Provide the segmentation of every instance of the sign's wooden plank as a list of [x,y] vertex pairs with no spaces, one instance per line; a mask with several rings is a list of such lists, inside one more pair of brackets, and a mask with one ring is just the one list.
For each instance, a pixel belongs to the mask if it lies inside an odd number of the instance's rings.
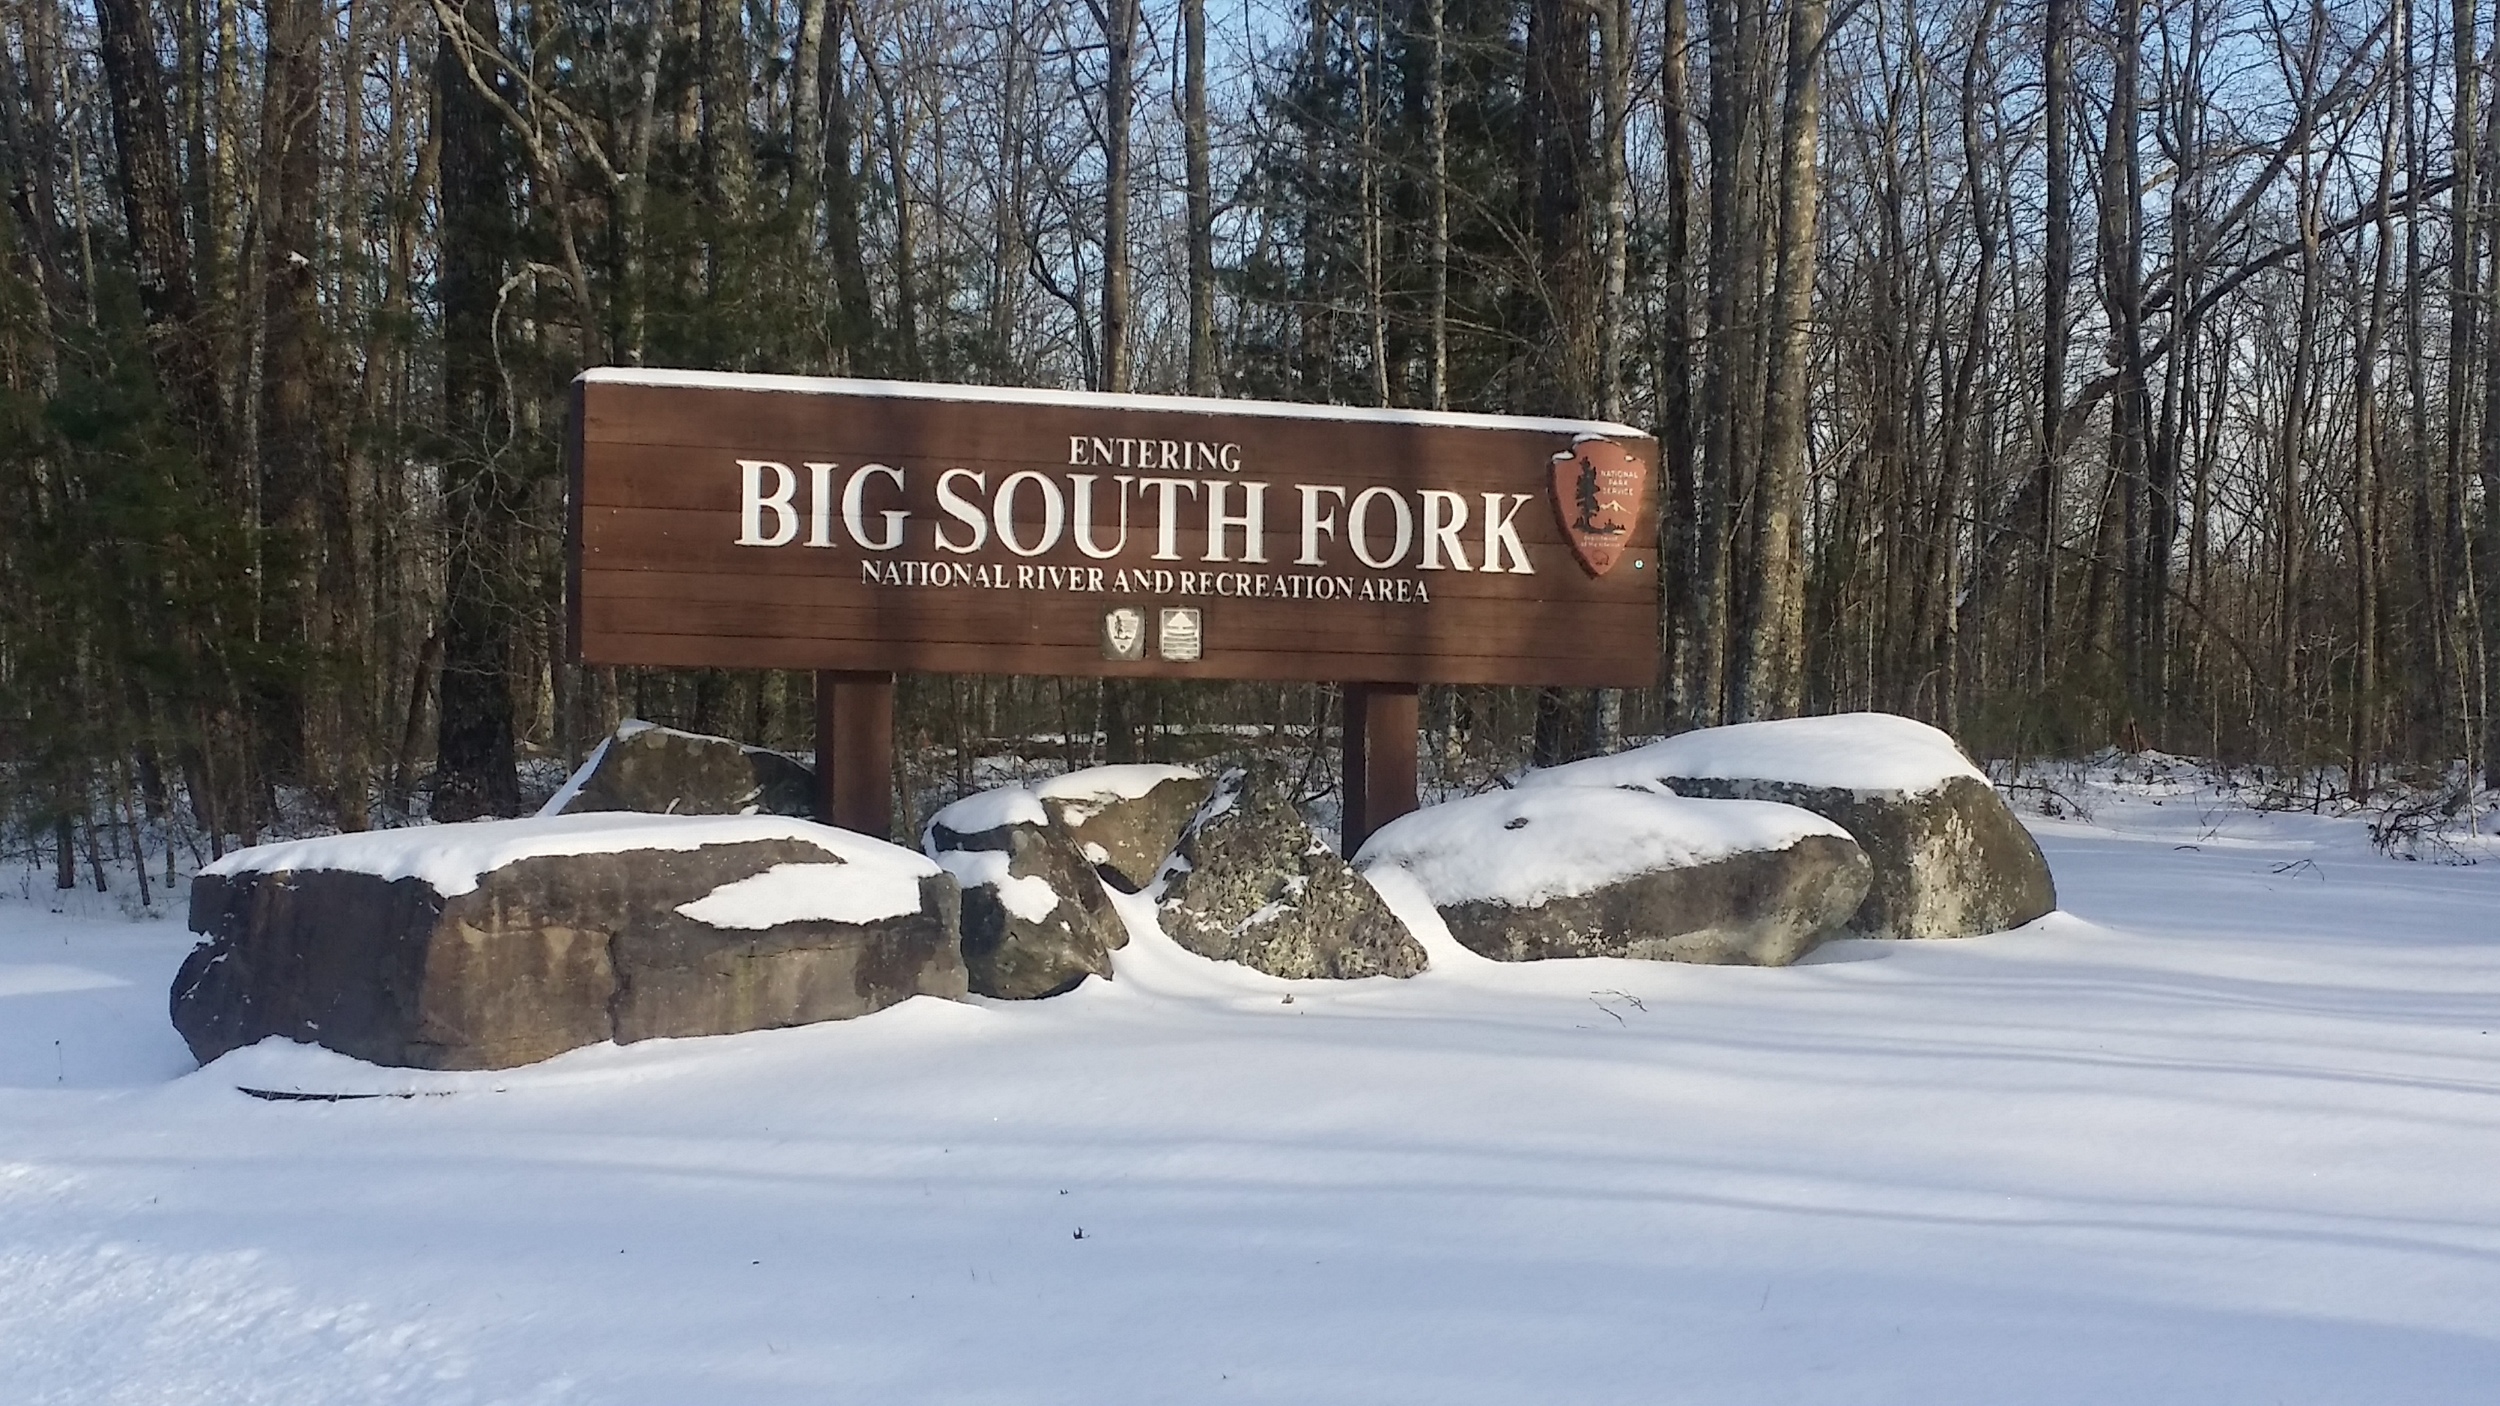
[[1658,634],[1654,442],[1617,425],[1390,414],[1311,407],[598,371],[577,382],[569,569],[576,653],[599,663],[1429,682],[1643,685],[1654,680]]
[[[815,632],[844,637],[899,629],[936,642],[977,642],[1004,634],[1020,640],[1047,640],[1065,624],[1084,630],[1104,607],[1093,598],[1035,598],[1014,590],[909,592],[865,603],[837,583],[791,578],[746,582],[724,577],[692,577],[671,573],[624,573],[621,589],[603,572],[591,571],[585,621],[600,632],[768,637]],[[1636,603],[1620,603],[1577,607],[1534,602],[1493,602],[1459,626],[1425,606],[1343,603],[1335,610],[1356,635],[1400,646],[1463,653],[1570,657],[1584,652],[1566,627],[1584,617],[1614,628],[1637,628],[1643,618]],[[1307,648],[1313,641],[1309,624],[1244,600],[1195,597],[1209,645],[1273,650]],[[1144,604],[1150,597],[1120,597],[1120,603]]]
[[[1399,655],[1347,650],[1239,651],[1183,664],[1153,659],[1134,666],[1102,661],[1082,671],[1069,667],[1068,653],[1056,645],[772,639],[690,635],[617,635],[606,640],[602,662],[629,667],[722,668],[876,672],[868,661],[889,660],[895,672],[1051,675],[1069,673],[1122,677],[1327,683],[1366,679],[1384,683],[1416,682],[1377,676],[1401,666]],[[1515,683],[1523,668],[1532,668],[1550,685],[1564,687],[1625,687],[1627,674],[1619,662],[1599,659],[1448,655],[1435,657],[1433,682],[1495,686]]]

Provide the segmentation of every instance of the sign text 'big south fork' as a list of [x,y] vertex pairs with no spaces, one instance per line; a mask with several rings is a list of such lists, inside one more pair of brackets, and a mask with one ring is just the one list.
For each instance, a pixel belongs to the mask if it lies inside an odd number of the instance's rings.
[[1654,671],[1658,614],[1653,440],[1623,425],[1265,403],[615,369],[587,372],[575,385],[571,562],[576,650],[586,662],[652,665],[1464,683],[1643,684]]

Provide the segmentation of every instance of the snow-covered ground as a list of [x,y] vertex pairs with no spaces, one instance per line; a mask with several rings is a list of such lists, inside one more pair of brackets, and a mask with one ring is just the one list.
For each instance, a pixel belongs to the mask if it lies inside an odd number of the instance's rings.
[[[1501,967],[1435,939],[1432,971],[1409,982],[1288,983],[1193,958],[1142,927],[1109,984],[1028,1006],[919,1000],[862,1021],[723,1039],[595,1048],[501,1075],[409,1075],[291,1047],[247,1050],[196,1073],[164,1017],[165,988],[189,940],[177,923],[49,912],[43,888],[0,894],[0,1403],[1192,1402],[2087,1403],[2491,1403],[2500,1382],[2500,847],[2463,839],[2472,867],[2399,862],[2372,850],[2360,819],[2252,812],[2186,779],[2063,782],[2089,819],[2035,820],[2067,910],[2017,933],[1956,943],[1836,943],[1785,971],[1590,960]],[[414,1097],[278,1104],[236,1085]]]

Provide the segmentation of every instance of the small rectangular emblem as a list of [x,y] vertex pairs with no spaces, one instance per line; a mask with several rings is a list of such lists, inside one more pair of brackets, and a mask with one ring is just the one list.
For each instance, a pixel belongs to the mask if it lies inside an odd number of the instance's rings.
[[1196,608],[1163,608],[1160,612],[1158,652],[1165,661],[1188,662],[1199,660],[1202,653],[1202,635],[1200,611]]

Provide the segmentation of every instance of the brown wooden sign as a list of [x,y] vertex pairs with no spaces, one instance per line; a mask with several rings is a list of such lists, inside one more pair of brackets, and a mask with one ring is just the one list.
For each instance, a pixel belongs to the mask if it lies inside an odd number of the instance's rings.
[[1651,438],[1619,425],[1221,401],[655,371],[591,370],[575,382],[572,561],[575,651],[586,663],[1370,682],[1643,686],[1655,679],[1659,611]]
[[884,831],[893,671],[1327,681],[1347,684],[1346,845],[1415,804],[1415,686],[1423,683],[1642,686],[1654,681],[1660,642],[1654,440],[1624,425],[1265,403],[603,368],[575,381],[570,450],[569,604],[575,657],[594,664],[818,670],[820,781],[828,817],[858,830]]

